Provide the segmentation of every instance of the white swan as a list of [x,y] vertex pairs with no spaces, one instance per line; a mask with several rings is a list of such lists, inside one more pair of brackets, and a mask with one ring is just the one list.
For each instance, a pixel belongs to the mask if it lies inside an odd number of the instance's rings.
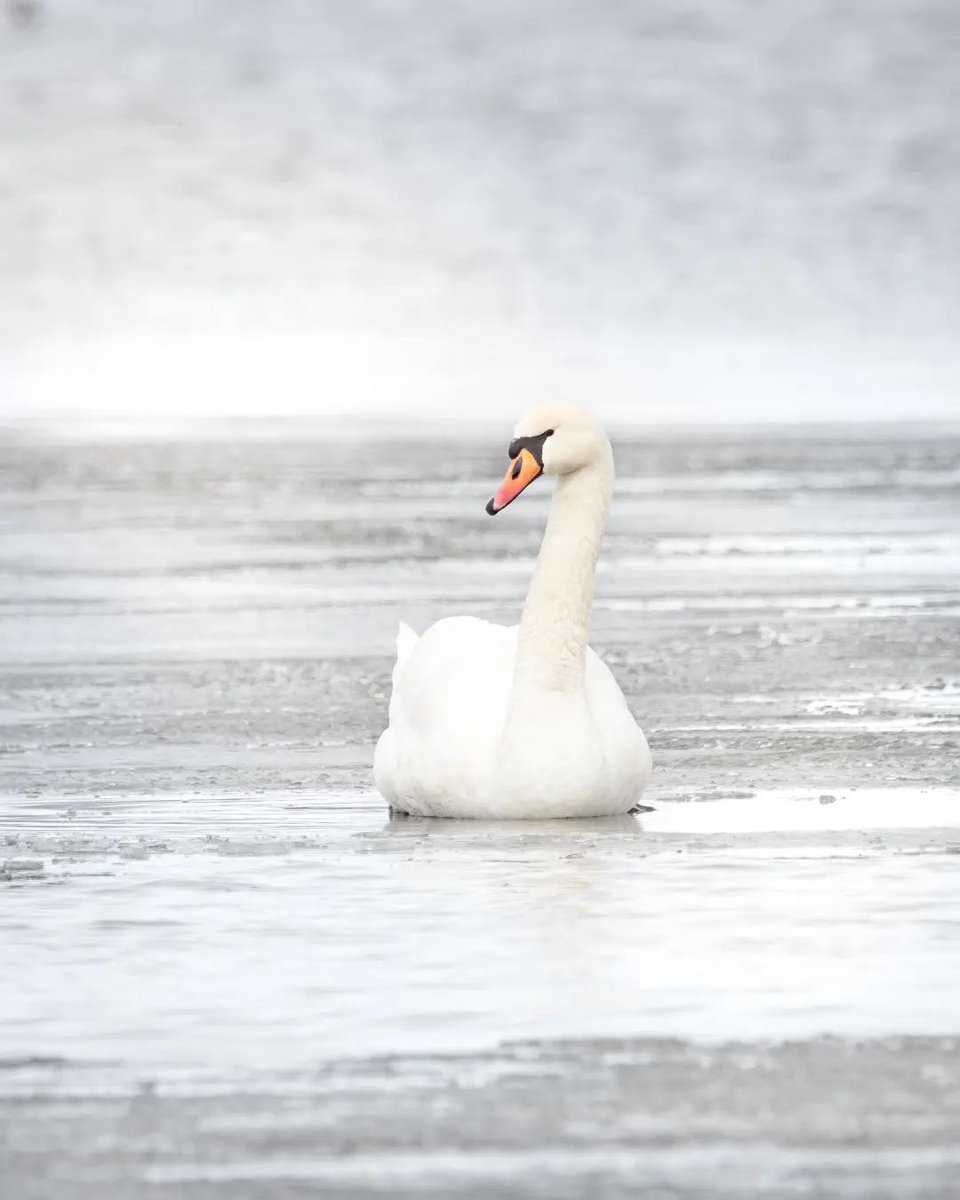
[[509,449],[510,468],[486,509],[493,516],[543,473],[558,476],[550,515],[519,626],[505,627],[465,615],[440,620],[419,637],[401,623],[388,724],[377,745],[373,772],[378,790],[394,809],[419,816],[474,818],[545,818],[614,815],[629,811],[637,802],[651,772],[650,749],[609,669],[587,645],[596,563],[611,498],[614,470],[611,446],[596,417],[575,405],[552,403],[536,408],[519,422]]

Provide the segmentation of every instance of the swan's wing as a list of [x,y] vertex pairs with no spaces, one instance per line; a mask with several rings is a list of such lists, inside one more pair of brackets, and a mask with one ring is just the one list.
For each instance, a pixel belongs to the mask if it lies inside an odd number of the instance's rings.
[[391,710],[391,723],[398,718],[413,728],[439,735],[444,730],[456,729],[466,736],[472,728],[476,735],[494,719],[502,722],[508,700],[516,647],[516,631],[469,616],[443,618],[430,627],[412,645],[395,680]]
[[402,626],[398,638],[398,655],[389,710],[389,725],[378,742],[373,771],[378,788],[388,801],[415,812],[409,805],[417,798],[464,789],[481,764],[485,769],[505,718],[515,654],[516,631],[468,616],[445,618],[427,629],[420,638]]

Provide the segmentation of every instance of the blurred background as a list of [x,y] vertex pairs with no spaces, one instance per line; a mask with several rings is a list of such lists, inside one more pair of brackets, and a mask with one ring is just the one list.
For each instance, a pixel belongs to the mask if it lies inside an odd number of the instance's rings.
[[960,8],[951,0],[767,0],[522,0],[179,0],[123,6],[103,0],[3,0],[0,51],[0,418],[47,416],[144,422],[174,417],[297,414],[511,419],[529,403],[555,394],[586,401],[622,421],[944,418],[959,415],[960,350]]
[[[0,999],[0,1172],[9,1200],[289,1200],[296,1196],[550,1200],[651,1195],[716,1200],[785,1195],[955,1200],[960,1172],[960,890],[960,660],[960,2],[929,0],[0,0],[0,940],[8,966]],[[420,631],[448,614],[516,621],[551,498],[540,484],[495,522],[483,512],[518,415],[552,396],[594,405],[615,435],[618,485],[598,574],[590,642],[611,667],[655,754],[648,813],[625,821],[501,823],[391,820],[370,775],[375,741],[386,723],[398,618]]]

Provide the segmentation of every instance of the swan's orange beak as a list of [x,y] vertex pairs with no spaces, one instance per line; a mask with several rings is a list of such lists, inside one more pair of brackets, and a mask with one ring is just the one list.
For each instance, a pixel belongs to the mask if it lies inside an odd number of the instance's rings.
[[490,515],[495,515],[510,503],[531,483],[543,472],[543,468],[530,449],[522,448],[512,460],[503,481],[486,505],[486,512]]

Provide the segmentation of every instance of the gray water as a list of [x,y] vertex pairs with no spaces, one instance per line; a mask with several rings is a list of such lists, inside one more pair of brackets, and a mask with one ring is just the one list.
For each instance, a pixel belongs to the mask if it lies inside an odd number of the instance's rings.
[[11,1200],[114,1197],[454,1196],[952,1196],[959,1168],[960,778],[956,629],[960,606],[957,429],[747,431],[618,435],[618,490],[601,566],[592,640],[614,670],[655,751],[650,813],[621,820],[504,825],[391,819],[371,786],[372,744],[385,719],[393,636],[400,615],[419,628],[447,612],[515,620],[542,527],[550,489],[538,485],[495,521],[482,508],[504,461],[501,434],[393,441],[323,425],[269,425],[166,440],[7,436],[2,443],[0,933],[6,967],[0,995],[0,1161]]
[[96,0],[9,1],[0,19],[0,265],[0,403],[5,411],[167,416],[175,412],[501,413],[507,419],[548,393],[594,402],[635,420],[958,417],[960,294],[960,10],[949,0],[853,0],[809,7],[790,0],[684,0],[561,2],[554,0],[351,0],[218,0],[127,6]]

